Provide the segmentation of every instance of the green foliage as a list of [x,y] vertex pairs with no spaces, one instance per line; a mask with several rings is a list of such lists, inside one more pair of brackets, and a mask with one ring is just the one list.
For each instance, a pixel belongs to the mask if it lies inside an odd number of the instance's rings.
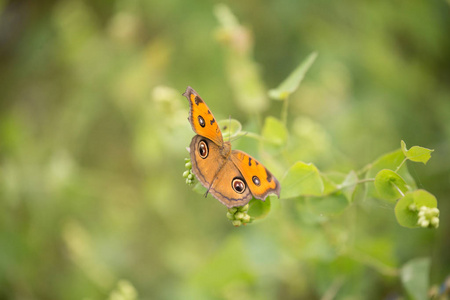
[[[405,184],[411,188],[415,188],[415,183],[407,168],[401,168],[405,161],[405,158],[401,150],[399,150],[386,154],[377,159],[374,163],[368,165],[368,170],[365,177],[368,180],[375,177],[380,171],[385,170],[394,170],[405,183]],[[380,196],[376,190],[375,186],[369,185],[368,187],[367,196],[372,197],[379,198]],[[394,186],[391,187],[395,188]]]
[[297,90],[306,73],[311,66],[314,62],[317,57],[317,53],[312,53],[304,61],[275,89],[269,90],[269,96],[275,99],[280,100],[284,100]]
[[407,159],[412,161],[415,162],[421,162],[425,164],[426,164],[431,157],[431,154],[434,150],[421,147],[417,146],[412,147],[408,150],[404,141],[402,139],[401,144],[401,149]]
[[357,188],[358,178],[356,172],[352,170],[347,175],[342,183],[341,188],[340,188],[349,202],[351,202],[354,200],[356,188]]
[[224,140],[230,139],[242,135],[242,126],[240,122],[234,119],[230,119],[228,120],[222,120],[218,122],[219,126],[221,129]]
[[[440,211],[434,212],[434,210],[429,213],[426,211],[424,211],[424,208],[433,209],[437,209],[437,201],[435,197],[427,191],[419,189],[413,192],[408,193],[398,201],[395,207],[395,213],[398,221],[400,225],[407,227],[413,228],[418,227],[427,227],[431,225],[431,227],[438,227],[439,221],[438,216]],[[423,213],[423,217],[427,217],[425,219],[426,223],[424,225],[423,222],[418,220],[421,219],[421,210]],[[427,218],[430,221],[426,221]]]
[[401,269],[401,279],[406,290],[411,298],[415,300],[422,300],[429,299],[428,295],[429,283],[429,277],[430,267],[431,263],[429,258],[416,258],[406,263]]
[[[405,142],[401,140],[401,149],[384,155],[358,172],[351,169],[347,175],[338,173],[327,175],[321,174],[317,167],[311,163],[297,162],[287,169],[281,181],[282,191],[281,200],[295,199],[295,201],[306,199],[310,212],[317,215],[339,215],[349,208],[349,204],[355,201],[363,201],[367,196],[377,198],[395,205],[395,213],[398,223],[405,227],[438,227],[439,221],[439,212],[436,199],[433,195],[423,190],[414,190],[415,184],[407,169],[402,167],[407,160],[426,163],[431,157],[432,150],[417,146],[407,150]],[[289,132],[285,125],[287,115],[282,115],[284,122],[274,117],[266,117],[260,138],[255,132],[249,135],[263,142],[266,153],[272,156],[283,153],[289,142]],[[409,294],[414,298],[423,299],[428,287],[428,282],[424,276],[412,274],[426,268],[421,264],[412,263],[405,266],[401,271],[403,283]],[[297,89],[305,74],[317,56],[313,54],[308,57],[277,89],[268,91],[272,98],[287,100],[288,96]],[[236,228],[256,218],[247,214],[249,204],[242,208],[228,210],[227,216]],[[250,204],[252,211],[258,219],[264,217],[270,211],[270,201],[262,202],[254,199]],[[358,185],[371,185],[366,195],[355,196],[355,192]],[[240,122],[235,127],[237,132],[241,130]],[[362,174],[362,178],[358,179],[358,173]],[[286,103],[284,113],[288,112]]]
[[384,169],[377,173],[375,179],[374,184],[378,193],[381,198],[393,203],[408,191],[408,187],[405,181],[398,174],[391,170],[387,169]]
[[264,218],[270,211],[271,205],[271,198],[273,197],[267,197],[265,201],[261,201],[257,199],[253,199],[249,202],[250,208],[248,214],[255,220]]
[[286,127],[277,119],[273,117],[267,117],[264,124],[262,131],[262,135],[265,141],[278,147],[279,148],[285,146],[287,142],[288,137],[288,133]]
[[[444,1],[270,1],[260,5],[246,1],[217,5],[203,1],[82,1],[66,0],[27,5],[13,1],[0,1],[0,295],[0,299],[373,299],[449,297],[441,287],[449,282],[450,260],[448,253],[449,216],[450,132],[450,91],[448,83],[449,35],[448,3]],[[188,103],[181,95],[187,85],[196,88],[221,124],[232,129],[222,131],[234,148],[247,152],[263,163],[281,182],[281,200],[272,195],[266,201],[252,200],[247,211],[228,212],[199,183],[187,186],[195,178],[183,159],[193,133],[187,119]],[[247,226],[232,227],[232,221],[244,222],[250,218]]]
[[311,163],[307,164],[302,162],[296,162],[286,173],[281,182],[282,190],[281,197],[286,199],[291,198],[308,195],[315,195],[317,196],[322,194],[324,189],[324,185],[321,177],[317,168]]

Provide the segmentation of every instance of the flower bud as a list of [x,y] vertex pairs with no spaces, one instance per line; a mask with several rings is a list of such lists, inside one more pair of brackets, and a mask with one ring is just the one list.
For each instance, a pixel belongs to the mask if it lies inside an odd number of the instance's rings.
[[244,218],[245,214],[242,212],[238,212],[235,214],[235,218],[239,220],[242,220]]
[[422,220],[422,222],[420,222],[420,226],[425,228],[429,226],[430,222],[427,220]]
[[409,205],[408,208],[410,211],[416,211],[417,209],[417,207],[415,203],[413,203]]
[[231,207],[233,208],[228,209],[229,212],[233,214],[236,213],[237,209],[236,207]]
[[238,227],[242,225],[242,224],[241,220],[233,220],[232,223],[235,227]]
[[250,222],[251,218],[250,215],[247,214],[246,213],[242,219],[243,222],[246,223]]
[[432,223],[433,227],[438,228],[439,226],[439,218],[437,217],[433,217],[431,220],[431,225]]
[[246,204],[246,205],[239,207],[238,206],[238,210],[242,212],[247,211],[248,211],[249,207],[249,204]]

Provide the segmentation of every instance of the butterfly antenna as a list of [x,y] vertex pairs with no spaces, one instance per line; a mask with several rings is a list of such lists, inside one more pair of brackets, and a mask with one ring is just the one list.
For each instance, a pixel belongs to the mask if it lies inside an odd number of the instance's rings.
[[241,130],[242,134],[237,136],[233,138],[234,139],[229,142],[233,142],[244,136],[248,134],[248,132],[242,132]]

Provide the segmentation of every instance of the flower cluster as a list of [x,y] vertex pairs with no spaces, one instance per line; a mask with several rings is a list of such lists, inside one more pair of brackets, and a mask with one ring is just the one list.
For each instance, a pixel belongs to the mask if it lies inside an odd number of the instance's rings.
[[195,182],[195,177],[193,173],[192,172],[192,164],[189,158],[185,158],[185,166],[186,170],[183,174],[183,177],[186,178],[186,184],[191,185],[193,185]]
[[430,208],[425,206],[421,206],[419,210],[418,215],[419,219],[418,220],[418,225],[425,228],[427,227],[438,228],[439,226],[439,209],[437,208]]
[[231,220],[232,224],[236,227],[238,227],[242,225],[246,225],[246,224],[251,222],[252,220],[249,214],[247,213],[249,208],[249,204],[247,204],[239,207],[235,207],[228,209],[227,216],[228,219]]

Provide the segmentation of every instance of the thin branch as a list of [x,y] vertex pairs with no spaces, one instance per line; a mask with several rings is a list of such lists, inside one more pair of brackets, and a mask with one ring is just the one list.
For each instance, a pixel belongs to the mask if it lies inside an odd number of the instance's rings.
[[354,185],[355,185],[368,182],[374,182],[375,180],[375,178],[365,178],[367,179],[362,179],[352,183],[350,183],[343,185],[338,185],[336,191],[339,190],[341,190],[345,188],[350,187]]
[[408,159],[406,157],[396,169],[394,172],[397,173],[399,170]]
[[283,106],[281,114],[281,119],[283,123],[286,127],[287,123],[288,111],[288,102],[289,97],[286,97],[283,101]]
[[404,194],[396,184],[392,183],[393,186],[395,187],[402,197],[404,197]]

